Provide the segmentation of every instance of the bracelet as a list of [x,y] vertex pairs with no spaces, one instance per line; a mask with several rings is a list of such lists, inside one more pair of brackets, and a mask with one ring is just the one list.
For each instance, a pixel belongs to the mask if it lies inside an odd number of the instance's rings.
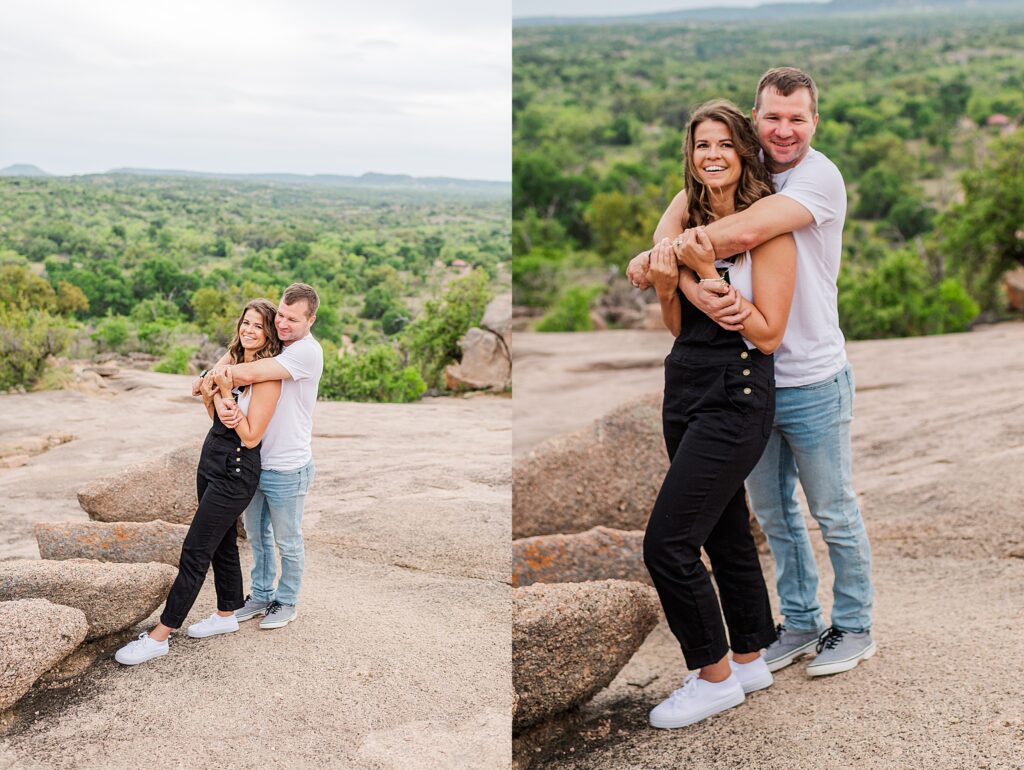
[[697,282],[699,284],[703,284],[709,282],[727,282],[723,276],[719,276],[714,278],[699,278]]

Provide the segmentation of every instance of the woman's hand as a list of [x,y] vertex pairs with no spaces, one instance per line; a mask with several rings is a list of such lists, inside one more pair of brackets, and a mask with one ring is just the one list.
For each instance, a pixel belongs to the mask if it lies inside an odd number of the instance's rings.
[[218,386],[213,377],[211,376],[207,376],[200,379],[200,393],[205,401],[212,400],[214,396],[218,391]]
[[674,296],[678,283],[679,269],[669,241],[666,237],[650,251],[650,264],[647,275],[648,280],[654,287],[660,299],[667,299]]
[[690,268],[699,275],[709,275],[715,272],[715,254],[713,244],[703,227],[689,228],[672,242],[673,252],[678,263]]
[[217,385],[229,392],[233,386],[233,382],[231,376],[229,367],[218,367],[211,372]]

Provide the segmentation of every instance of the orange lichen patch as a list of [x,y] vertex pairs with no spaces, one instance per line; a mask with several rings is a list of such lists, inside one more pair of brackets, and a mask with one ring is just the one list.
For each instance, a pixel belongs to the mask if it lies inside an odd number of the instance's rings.
[[[523,554],[523,560],[532,570],[540,570],[545,569],[553,565],[556,560],[556,554],[552,553],[550,547],[545,548],[541,543],[532,543],[525,548]],[[558,557],[561,556],[564,549],[559,549]]]

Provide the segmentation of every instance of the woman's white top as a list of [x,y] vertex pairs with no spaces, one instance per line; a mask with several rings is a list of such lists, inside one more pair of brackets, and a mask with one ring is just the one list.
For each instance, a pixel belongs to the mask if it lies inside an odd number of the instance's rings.
[[[749,302],[754,303],[752,279],[752,259],[748,250],[737,264],[722,260],[716,261],[715,266],[720,269],[728,267],[728,276],[730,284]],[[754,349],[756,346],[744,337],[744,341],[748,349]]]
[[245,388],[241,396],[238,396],[236,400],[236,404],[243,414],[247,416],[248,410],[252,395],[253,387],[255,386],[250,385]]

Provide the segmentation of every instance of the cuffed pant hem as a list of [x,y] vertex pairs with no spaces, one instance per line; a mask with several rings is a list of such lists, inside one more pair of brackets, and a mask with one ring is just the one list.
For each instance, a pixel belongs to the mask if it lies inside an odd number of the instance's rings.
[[245,604],[244,599],[236,599],[228,601],[222,601],[218,599],[217,604],[217,609],[223,612],[241,609]]
[[863,633],[871,631],[871,626],[863,627],[853,627],[841,626],[833,623],[833,628],[842,631],[850,633]]
[[172,629],[177,630],[181,628],[184,622],[184,618],[180,618],[172,617],[162,614],[159,620],[160,623]]
[[728,645],[714,645],[712,646],[707,646],[692,650],[683,649],[683,653],[688,670],[693,670],[719,662],[728,652]]
[[777,634],[773,628],[770,632],[754,635],[742,637],[730,637],[730,645],[733,652],[741,654],[745,654],[758,652],[770,645],[773,642],[777,640]]

